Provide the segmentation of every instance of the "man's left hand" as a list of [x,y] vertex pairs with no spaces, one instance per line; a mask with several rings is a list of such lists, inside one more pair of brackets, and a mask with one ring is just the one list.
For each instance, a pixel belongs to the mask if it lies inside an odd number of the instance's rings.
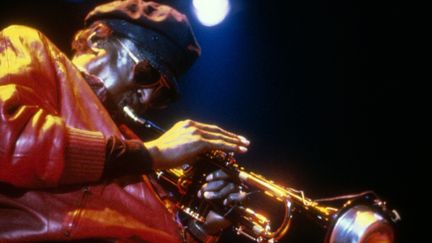
[[[219,200],[223,199],[223,206],[231,206],[237,204],[241,202],[245,199],[247,194],[244,192],[239,190],[237,186],[231,181],[232,178],[225,172],[222,170],[218,170],[209,174],[206,178],[206,182],[198,192],[198,197],[213,201],[214,200]],[[231,224],[228,220],[221,215],[213,211],[210,211],[206,218],[206,220],[202,226],[206,233],[212,235],[219,233],[222,230],[230,226]]]

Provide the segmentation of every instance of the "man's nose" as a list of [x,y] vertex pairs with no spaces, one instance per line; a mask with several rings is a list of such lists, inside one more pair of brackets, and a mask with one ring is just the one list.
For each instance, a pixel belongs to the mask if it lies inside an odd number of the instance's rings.
[[136,65],[134,69],[134,80],[137,84],[142,85],[151,85],[155,84],[160,81],[161,76],[158,70],[157,70],[150,64],[148,60],[143,60]]

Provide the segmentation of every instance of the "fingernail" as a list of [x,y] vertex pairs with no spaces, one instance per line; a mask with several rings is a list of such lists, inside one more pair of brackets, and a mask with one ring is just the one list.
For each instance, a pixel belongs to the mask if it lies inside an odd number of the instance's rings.
[[198,198],[201,198],[202,197],[202,193],[200,189],[197,194]]
[[224,205],[226,206],[228,203],[227,199],[224,199],[223,204]]
[[208,191],[204,192],[203,196],[204,194],[204,198],[209,199],[213,196],[214,193],[210,192],[206,192]]
[[209,174],[206,178],[206,181],[211,181],[213,178],[213,174]]
[[247,148],[243,146],[240,146],[239,149],[241,152],[247,152]]
[[242,136],[238,136],[240,140],[243,144],[248,145],[250,144],[250,141],[244,137]]

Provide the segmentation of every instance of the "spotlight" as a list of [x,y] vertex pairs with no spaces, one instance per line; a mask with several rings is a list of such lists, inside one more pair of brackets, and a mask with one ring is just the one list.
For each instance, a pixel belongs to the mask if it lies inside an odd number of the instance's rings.
[[203,25],[208,26],[213,26],[218,24],[222,22],[227,15],[230,9],[230,5],[229,0],[193,0],[194,11],[198,19]]

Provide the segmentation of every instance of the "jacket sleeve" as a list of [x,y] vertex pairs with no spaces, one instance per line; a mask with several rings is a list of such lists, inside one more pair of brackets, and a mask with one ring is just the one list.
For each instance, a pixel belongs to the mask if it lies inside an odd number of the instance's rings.
[[59,70],[53,64],[61,54],[41,33],[31,28],[20,26],[12,26],[0,31],[0,181],[19,187],[28,188],[55,187],[62,184],[92,182],[100,179],[104,168],[106,144],[106,140],[100,132],[77,129],[66,125],[60,114],[59,108],[59,93],[57,77]]

